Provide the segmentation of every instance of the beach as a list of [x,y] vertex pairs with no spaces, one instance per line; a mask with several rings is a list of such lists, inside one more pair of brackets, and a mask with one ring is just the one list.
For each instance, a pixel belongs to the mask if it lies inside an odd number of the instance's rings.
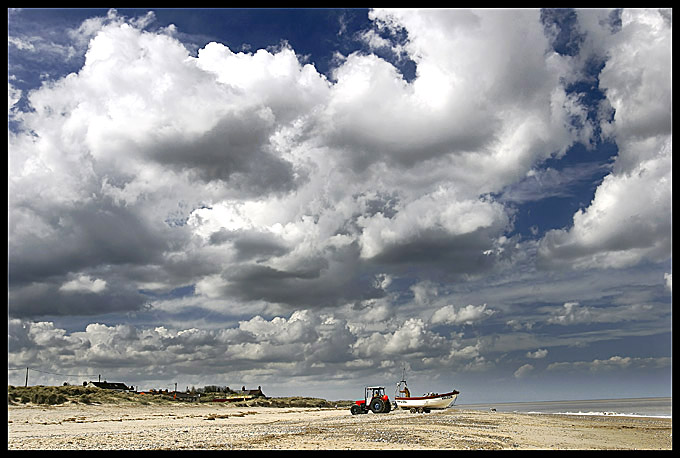
[[672,418],[536,414],[450,409],[423,414],[415,414],[401,410],[383,414],[351,415],[347,408],[288,408],[236,406],[223,403],[148,405],[88,405],[67,403],[62,405],[8,405],[8,450],[36,449],[151,450],[283,449],[367,450],[380,449],[516,449],[647,450],[672,449]]

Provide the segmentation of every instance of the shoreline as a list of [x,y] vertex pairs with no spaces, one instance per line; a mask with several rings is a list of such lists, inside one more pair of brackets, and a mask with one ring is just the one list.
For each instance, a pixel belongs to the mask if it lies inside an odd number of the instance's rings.
[[458,404],[454,406],[460,409],[475,410],[489,410],[494,409],[500,412],[576,415],[603,416],[618,416],[656,418],[663,418],[672,419],[672,397],[661,397],[620,398],[600,399],[570,400],[535,401],[524,401],[489,403]]
[[672,449],[672,419],[642,417],[515,413],[482,411],[455,408],[424,414],[415,414],[402,410],[381,414],[350,415],[349,409],[298,407],[240,407],[221,404],[198,405],[177,403],[168,405],[91,405],[69,404],[53,406],[21,405],[8,405],[8,449],[23,450],[29,449],[50,450],[58,449],[117,450],[295,449],[356,450],[389,449],[510,449],[655,450]]
[[530,411],[528,412],[512,412],[515,413],[523,413],[535,415],[553,415],[574,416],[613,417],[645,418],[654,419],[665,419],[672,420],[672,415],[662,415],[642,414],[607,412],[548,412]]

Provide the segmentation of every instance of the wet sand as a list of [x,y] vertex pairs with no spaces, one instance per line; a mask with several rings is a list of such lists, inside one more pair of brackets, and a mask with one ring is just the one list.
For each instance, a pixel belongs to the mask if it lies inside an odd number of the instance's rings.
[[424,414],[412,414],[407,411],[352,416],[347,409],[241,407],[220,404],[178,404],[164,406],[94,405],[69,404],[54,406],[8,405],[8,449],[29,449],[170,450],[193,449],[205,450],[226,449],[326,449],[331,450],[354,449],[492,449],[672,449],[672,419],[631,417],[522,414],[451,409]]

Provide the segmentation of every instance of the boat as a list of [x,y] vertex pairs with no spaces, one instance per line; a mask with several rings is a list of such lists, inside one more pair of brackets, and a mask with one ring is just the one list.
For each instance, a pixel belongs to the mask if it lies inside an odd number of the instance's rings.
[[396,406],[402,409],[408,409],[413,413],[417,412],[422,413],[428,413],[432,410],[441,409],[445,409],[452,406],[455,402],[459,393],[456,389],[450,392],[441,394],[435,393],[429,393],[423,396],[417,397],[395,397]]
[[454,405],[457,397],[460,393],[456,390],[441,394],[432,392],[427,393],[422,396],[411,396],[403,373],[402,378],[397,384],[395,395],[395,407],[410,411],[412,413],[428,413],[432,410],[439,410],[448,408]]

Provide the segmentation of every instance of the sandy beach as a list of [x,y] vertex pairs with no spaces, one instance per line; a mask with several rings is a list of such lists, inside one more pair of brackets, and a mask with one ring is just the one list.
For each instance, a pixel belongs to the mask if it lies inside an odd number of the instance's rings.
[[451,449],[672,449],[672,419],[610,416],[586,416],[508,413],[451,409],[424,414],[412,414],[407,411],[352,416],[347,409],[244,407],[221,404],[177,404],[167,405],[90,405],[68,404],[54,406],[32,405],[8,405],[8,449],[167,450],[197,449],[204,450],[229,449]]

